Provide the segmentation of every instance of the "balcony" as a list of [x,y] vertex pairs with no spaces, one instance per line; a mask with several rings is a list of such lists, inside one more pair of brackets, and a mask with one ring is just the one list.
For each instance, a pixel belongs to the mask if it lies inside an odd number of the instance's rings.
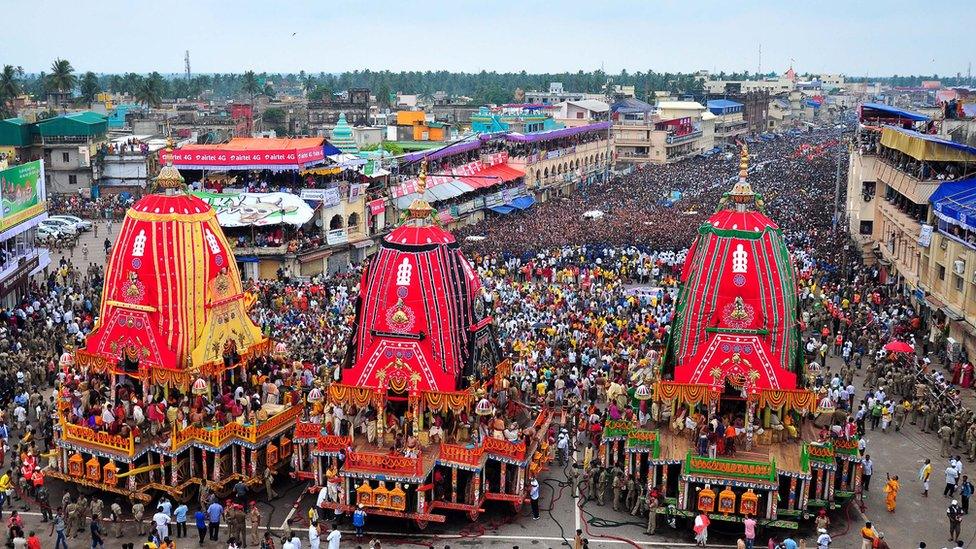
[[240,257],[244,256],[249,257],[274,257],[284,255],[287,251],[287,245],[283,245],[279,246],[246,246],[234,247],[233,251],[236,256]]
[[665,140],[667,145],[670,146],[688,142],[700,138],[703,134],[703,130],[695,130],[688,134],[680,136],[674,135],[668,135]]
[[891,164],[889,160],[877,156],[875,166],[876,179],[882,181],[916,204],[927,204],[930,197],[943,181],[939,180],[921,180],[917,177]]

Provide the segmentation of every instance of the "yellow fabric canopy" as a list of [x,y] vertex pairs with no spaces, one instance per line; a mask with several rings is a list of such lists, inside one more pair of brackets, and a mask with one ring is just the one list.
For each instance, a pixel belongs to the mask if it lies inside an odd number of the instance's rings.
[[976,155],[950,147],[935,140],[926,140],[915,132],[907,133],[891,127],[882,128],[881,145],[898,150],[918,160],[927,161],[970,162],[976,162]]

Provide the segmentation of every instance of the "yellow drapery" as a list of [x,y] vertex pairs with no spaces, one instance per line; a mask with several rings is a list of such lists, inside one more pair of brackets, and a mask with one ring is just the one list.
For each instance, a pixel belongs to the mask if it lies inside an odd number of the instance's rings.
[[712,401],[718,398],[719,392],[711,390],[711,386],[702,384],[690,384],[665,381],[660,381],[655,386],[655,400],[659,401],[664,400],[669,400],[677,398],[679,401],[694,404],[708,402]]

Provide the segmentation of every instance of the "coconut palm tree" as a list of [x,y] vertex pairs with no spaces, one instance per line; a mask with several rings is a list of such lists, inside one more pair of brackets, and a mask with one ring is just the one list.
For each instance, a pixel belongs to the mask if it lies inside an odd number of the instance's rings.
[[84,74],[80,83],[80,90],[82,99],[90,105],[94,101],[96,96],[101,90],[97,76],[93,72],[89,71]]
[[0,76],[0,112],[2,112],[4,117],[13,115],[12,101],[23,92],[20,80],[21,72],[16,68],[11,65],[5,65]]
[[77,78],[74,73],[74,69],[68,60],[57,58],[51,65],[51,73],[48,77],[51,89],[58,92],[65,93],[70,93],[74,88],[77,82]]
[[164,85],[162,76],[158,72],[154,72],[147,77],[142,78],[135,88],[135,97],[138,102],[144,105],[148,108],[157,108],[161,105]]
[[250,103],[253,105],[255,95],[260,91],[260,87],[258,83],[257,78],[254,72],[249,70],[244,73],[243,77],[242,90],[247,93],[250,99]]

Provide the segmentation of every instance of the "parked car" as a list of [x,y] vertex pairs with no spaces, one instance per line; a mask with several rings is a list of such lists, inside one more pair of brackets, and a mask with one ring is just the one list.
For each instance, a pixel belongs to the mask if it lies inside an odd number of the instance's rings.
[[61,233],[52,227],[43,225],[38,225],[36,232],[36,240],[41,243],[48,243],[53,242],[60,238]]
[[49,218],[40,222],[39,226],[51,228],[56,230],[64,236],[72,237],[77,235],[77,230],[74,224],[66,220],[53,218]]
[[49,216],[49,219],[58,219],[67,221],[73,223],[78,232],[86,232],[92,230],[92,222],[72,215],[55,215],[53,216]]

